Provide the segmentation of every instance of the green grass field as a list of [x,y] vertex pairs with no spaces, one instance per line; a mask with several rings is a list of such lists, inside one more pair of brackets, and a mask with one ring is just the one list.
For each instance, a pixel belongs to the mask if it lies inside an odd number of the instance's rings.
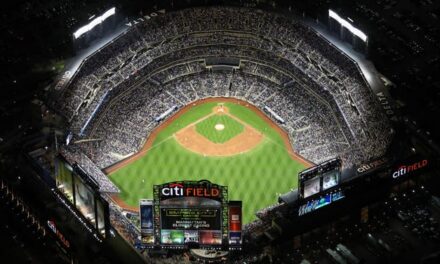
[[[277,202],[278,194],[284,193],[297,186],[297,173],[305,168],[303,164],[291,158],[280,135],[267,123],[251,110],[243,106],[228,102],[223,104],[229,109],[230,114],[258,130],[264,133],[265,137],[262,143],[246,153],[227,157],[207,157],[191,152],[183,147],[171,136],[176,132],[211,113],[213,108],[219,103],[210,102],[193,107],[163,130],[158,135],[149,151],[139,159],[109,175],[110,179],[122,190],[120,196],[128,205],[137,206],[140,198],[152,198],[153,185],[180,180],[197,180],[206,179],[214,183],[228,186],[230,200],[243,200],[243,222],[247,223],[255,219],[255,211]],[[197,131],[212,141],[225,139],[218,139],[214,126],[217,120],[209,120],[210,124],[205,126],[197,127]],[[226,122],[235,121],[234,125],[230,126],[223,131],[230,130],[228,134],[234,136],[240,133],[240,129],[243,130],[243,126],[231,118]],[[198,131],[204,128],[208,131]]]
[[[223,143],[231,139],[239,134],[244,131],[244,126],[230,117],[226,115],[214,115],[196,124],[196,131],[208,139],[212,142],[217,143]],[[214,126],[218,124],[224,125],[224,130],[216,130]]]

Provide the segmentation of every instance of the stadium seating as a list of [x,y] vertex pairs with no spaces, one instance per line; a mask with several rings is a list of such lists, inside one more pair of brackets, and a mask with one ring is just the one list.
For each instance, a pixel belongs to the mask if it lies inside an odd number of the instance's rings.
[[[66,88],[52,92],[57,99],[53,105],[69,122],[70,130],[74,132],[74,139],[93,139],[76,146],[65,146],[60,152],[71,162],[77,162],[99,183],[102,193],[119,192],[101,170],[138,151],[153,130],[161,123],[154,119],[173,106],[180,108],[202,98],[217,97],[233,97],[249,102],[261,109],[268,107],[286,122],[278,123],[290,136],[292,145],[296,152],[315,164],[339,156],[344,160],[344,166],[349,166],[383,155],[392,139],[391,129],[385,116],[355,62],[310,28],[295,19],[278,14],[243,8],[212,7],[208,8],[195,8],[167,13],[135,25],[105,46],[84,60]],[[260,220],[248,224],[244,230],[250,234],[263,230],[270,224],[267,220],[282,209],[282,204],[260,210],[257,214]],[[110,217],[121,224],[120,229],[125,231],[132,242],[136,241],[138,232],[113,204]],[[223,65],[217,70],[210,67],[215,62],[239,61],[239,66]]]
[[[85,60],[67,89],[60,91],[59,110],[71,123],[72,128],[78,138],[99,138],[99,143],[83,144],[83,151],[101,168],[108,167],[127,155],[136,152],[157,124],[153,118],[174,105],[182,106],[201,98],[221,96],[235,97],[249,102],[263,109],[266,105],[287,121],[282,125],[292,138],[294,149],[307,159],[317,163],[339,155],[347,166],[382,155],[392,137],[389,126],[355,62],[312,30],[294,19],[271,13],[259,13],[255,10],[232,8],[198,8],[169,13],[133,27]],[[240,60],[239,69],[214,72],[206,67],[205,58],[236,58]]]

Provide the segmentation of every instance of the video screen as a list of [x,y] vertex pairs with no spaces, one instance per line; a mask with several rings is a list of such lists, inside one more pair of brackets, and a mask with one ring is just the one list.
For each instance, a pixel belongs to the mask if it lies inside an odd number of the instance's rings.
[[57,168],[56,177],[56,183],[57,187],[65,196],[72,204],[74,202],[73,195],[73,185],[72,168],[68,164],[57,159],[56,165],[57,164],[56,170]]
[[199,232],[196,230],[185,230],[184,233],[184,242],[185,244],[190,243],[199,243]]
[[304,182],[304,198],[306,198],[320,192],[320,177],[318,176]]
[[184,234],[183,230],[161,230],[161,243],[164,244],[184,244]]
[[241,217],[241,207],[230,207],[229,210],[229,230],[232,231],[241,231],[242,226]]
[[326,190],[335,186],[338,185],[339,181],[339,171],[336,170],[333,170],[323,173],[323,190]]
[[237,248],[242,244],[242,206],[241,201],[230,201],[229,204],[229,244],[234,247]]
[[214,249],[226,248],[229,244],[228,237],[233,245],[233,249],[240,249],[242,237],[241,232],[242,222],[241,201],[227,201],[227,186],[223,186],[212,183],[206,180],[200,181],[182,181],[166,183],[154,186],[154,196],[152,201],[153,207],[153,223],[154,245],[163,248],[173,248],[198,247],[206,249]]
[[237,245],[241,244],[242,237],[241,239],[242,233],[240,232],[230,232],[229,235],[229,243],[232,245]]
[[300,172],[298,175],[298,183],[299,195],[301,199],[306,199],[310,197],[314,197],[324,191],[329,191],[340,184],[341,179],[341,170],[342,162],[339,158],[335,158],[324,162],[313,167]]
[[98,200],[97,201],[97,225],[98,231],[104,238],[105,236],[105,207],[102,201]]
[[221,230],[221,219],[220,208],[161,208],[161,229],[178,229],[201,230]]
[[145,204],[141,204],[140,209],[140,223],[141,229],[153,229],[153,211],[152,204],[149,205]]
[[142,243],[147,244],[153,244],[154,242],[154,237],[153,216],[153,207],[152,200],[141,200],[140,203],[140,219],[141,237]]
[[[60,157],[56,158],[56,182],[57,188],[71,204],[77,208],[85,218],[102,237],[105,237],[106,233],[106,221],[108,206],[107,202],[99,198],[99,194],[89,185],[85,181],[82,176],[77,170],[75,166],[72,166]],[[83,176],[87,178],[87,175]]]
[[95,224],[96,223],[95,212],[95,205],[94,192],[85,184],[78,178],[80,177],[75,177],[75,200],[76,206],[86,219],[88,219],[91,223]]
[[223,242],[222,241],[221,231],[203,230],[199,232],[200,236],[200,244],[207,245],[219,245]]
[[300,207],[298,211],[298,215],[301,216],[308,213],[312,212],[318,209],[328,205],[345,197],[343,191],[339,191],[334,193],[329,193],[323,196],[316,199],[309,200],[309,201],[301,206]]

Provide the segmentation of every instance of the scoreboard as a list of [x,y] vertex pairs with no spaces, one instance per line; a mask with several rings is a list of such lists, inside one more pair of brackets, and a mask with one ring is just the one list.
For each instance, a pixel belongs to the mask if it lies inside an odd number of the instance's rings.
[[141,233],[142,241],[145,247],[166,248],[186,248],[184,247],[215,249],[241,249],[242,239],[242,229],[241,201],[228,201],[228,190],[226,186],[217,185],[205,180],[201,181],[183,181],[167,183],[160,185],[155,185],[153,192],[153,200],[140,200]]
[[161,222],[161,229],[179,229],[216,230],[221,230],[221,212],[220,208],[160,208]]
[[331,159],[316,166],[305,170],[299,173],[298,181],[298,193],[301,204],[298,210],[298,216],[302,216],[339,200],[345,197],[344,192],[340,187],[342,161],[337,158],[335,159]]
[[305,170],[299,173],[298,177],[299,195],[301,199],[307,199],[321,194],[326,191],[330,190],[338,186],[340,182],[341,178],[341,169],[342,163],[340,159],[332,159],[316,166]]

